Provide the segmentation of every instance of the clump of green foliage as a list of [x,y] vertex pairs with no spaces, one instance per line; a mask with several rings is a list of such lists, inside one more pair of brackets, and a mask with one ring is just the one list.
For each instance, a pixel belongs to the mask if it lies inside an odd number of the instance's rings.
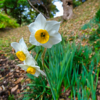
[[15,100],[14,95],[9,95],[8,100]]
[[[22,93],[24,94],[23,99],[23,100],[29,100],[33,98],[36,100],[51,100],[52,97],[50,88],[51,87],[47,86],[47,81],[45,77],[41,76],[37,77],[39,78],[32,76],[34,75],[28,74],[26,75],[31,79],[31,83],[26,86],[30,87],[24,91],[26,92]],[[20,98],[21,100],[22,100],[22,98]]]
[[76,7],[82,4],[82,2],[78,0],[73,0],[73,7]]
[[[98,80],[99,70],[97,66],[100,61],[100,52],[93,53],[91,47],[85,46],[87,47],[83,47],[80,45],[76,46],[75,43],[69,44],[71,43],[65,43],[64,38],[63,41],[49,49],[47,49],[45,57],[45,64],[46,64],[44,69],[46,74],[46,78],[42,77],[44,76],[40,76],[37,78],[33,77],[32,75],[28,75],[29,78],[33,80],[32,81],[28,86],[29,86],[29,90],[26,90],[26,94],[24,94],[24,96],[23,100],[27,100],[25,98],[33,99],[32,98],[39,100],[59,100],[60,97],[62,93],[63,93],[67,90],[70,90],[69,98],[73,99],[71,100],[75,100],[76,96],[78,99],[79,100],[88,100],[91,98],[93,99],[91,100],[96,100],[96,89]],[[39,56],[38,55],[37,61],[39,65],[41,68],[42,70],[41,57],[41,52]],[[33,51],[35,51],[37,54],[41,49],[41,47],[35,47]],[[64,89],[62,92],[62,88],[64,88]],[[67,98],[62,97],[65,99]],[[49,87],[48,85],[49,82]],[[52,92],[52,96],[51,94]],[[43,51],[43,48],[42,49]]]
[[100,23],[100,8],[97,12],[95,17],[97,21],[97,23]]
[[5,14],[0,12],[0,28],[4,28],[9,27],[14,28],[19,26],[19,24],[17,24],[16,20],[11,18]]

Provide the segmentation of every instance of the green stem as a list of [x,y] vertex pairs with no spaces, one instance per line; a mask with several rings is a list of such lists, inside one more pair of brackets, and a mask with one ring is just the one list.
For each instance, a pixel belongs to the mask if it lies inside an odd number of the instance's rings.
[[39,55],[42,51],[41,49],[37,54],[35,58],[36,62]]
[[47,48],[45,48],[42,55],[42,64],[44,68],[44,61],[45,55]]
[[29,49],[28,47],[28,51],[29,51],[36,47],[34,44],[33,47],[32,45]]
[[57,99],[56,99],[53,88],[51,83],[50,78],[46,69],[47,69],[47,67],[44,63],[44,62],[45,55],[47,48],[45,48],[41,57],[42,59],[42,65],[46,74],[46,77],[49,83],[51,90],[54,100],[59,100]]

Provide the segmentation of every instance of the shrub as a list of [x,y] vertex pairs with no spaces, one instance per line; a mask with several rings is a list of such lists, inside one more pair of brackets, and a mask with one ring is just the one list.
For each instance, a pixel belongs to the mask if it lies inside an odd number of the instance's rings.
[[19,24],[17,24],[16,20],[11,18],[5,14],[0,12],[0,28],[4,28],[9,27],[14,28],[19,26]]

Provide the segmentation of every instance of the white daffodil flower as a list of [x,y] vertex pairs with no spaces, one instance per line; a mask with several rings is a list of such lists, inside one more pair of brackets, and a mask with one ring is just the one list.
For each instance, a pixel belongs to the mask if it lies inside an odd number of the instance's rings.
[[18,64],[18,66],[19,66],[28,73],[29,73],[37,77],[41,74],[40,73],[45,76],[47,75],[41,70],[40,71],[40,67],[35,65],[35,63],[32,59],[28,59],[28,60],[23,63],[25,64]]
[[[21,38],[19,42],[20,43],[15,42],[11,43],[11,46],[15,49],[16,53],[16,55],[19,59],[19,60],[23,61],[27,61],[28,60],[29,62],[29,59],[33,60],[35,63],[35,60],[34,59],[28,51],[28,49],[25,43],[23,38]],[[34,63],[33,62],[33,64],[34,64]]]
[[61,22],[53,21],[46,21],[45,17],[40,13],[37,17],[35,21],[35,22],[32,23],[28,26],[31,33],[29,42],[34,45],[46,47],[44,48],[51,48],[52,46],[53,45],[58,43],[62,41],[62,38],[59,32],[57,31],[59,31],[60,23]]

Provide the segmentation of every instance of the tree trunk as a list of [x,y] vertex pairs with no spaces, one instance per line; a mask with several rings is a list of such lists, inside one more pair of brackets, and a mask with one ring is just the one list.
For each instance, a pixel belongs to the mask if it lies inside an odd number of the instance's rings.
[[72,18],[73,14],[73,1],[71,0],[62,0],[63,4],[63,20],[67,20],[71,18]]

